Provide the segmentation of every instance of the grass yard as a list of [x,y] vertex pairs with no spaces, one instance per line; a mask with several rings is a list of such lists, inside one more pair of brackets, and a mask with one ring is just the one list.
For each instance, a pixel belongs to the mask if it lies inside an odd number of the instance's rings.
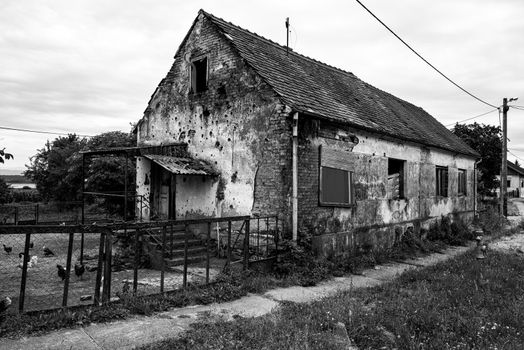
[[392,283],[368,289],[348,292],[310,304],[289,303],[270,315],[254,319],[240,319],[230,322],[211,320],[198,324],[182,338],[153,344],[140,349],[345,349],[333,335],[336,323],[341,322],[345,324],[349,336],[360,349],[524,349],[524,259],[522,254],[491,251],[485,260],[477,260],[472,252],[426,269],[409,271]]

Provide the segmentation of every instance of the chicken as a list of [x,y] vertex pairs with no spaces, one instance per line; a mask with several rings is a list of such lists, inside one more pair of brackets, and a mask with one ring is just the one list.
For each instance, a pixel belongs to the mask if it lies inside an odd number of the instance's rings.
[[[38,257],[36,256],[32,256],[31,258],[27,259],[27,269],[30,269],[36,266],[38,259]],[[18,267],[21,269],[23,269],[24,260],[23,258],[24,254],[22,253],[19,254],[20,260]]]
[[4,323],[6,319],[7,309],[11,306],[12,302],[10,298],[9,297],[5,297],[1,300],[0,301],[0,326]]
[[58,264],[56,265],[58,270],[58,276],[63,280],[61,281],[65,280],[66,276],[66,271],[64,267],[62,265]]
[[44,256],[53,256],[55,255],[53,251],[48,248],[44,246],[43,245]]
[[12,251],[12,247],[9,247],[4,244],[3,245],[4,251],[8,254],[10,254]]
[[84,274],[85,270],[85,265],[79,264],[75,264],[74,269],[75,271],[75,275],[81,279],[82,279],[82,275]]

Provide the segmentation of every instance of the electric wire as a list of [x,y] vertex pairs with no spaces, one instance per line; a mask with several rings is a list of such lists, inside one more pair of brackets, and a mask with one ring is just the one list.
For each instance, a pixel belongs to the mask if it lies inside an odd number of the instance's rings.
[[519,159],[524,162],[524,159],[518,156],[512,152],[511,151],[510,149],[507,150],[508,152],[509,153],[518,159]]
[[509,107],[519,110],[523,110],[524,112],[524,107],[518,106],[514,106],[510,105]]
[[[60,135],[64,135],[66,136],[72,134],[74,133],[70,133],[56,132],[48,131],[34,130],[18,128],[14,128],[10,127],[0,126],[0,129],[14,131],[25,132],[43,134]],[[84,137],[93,137],[92,135],[88,135],[76,134],[77,136]]]
[[452,126],[454,126],[456,124],[461,123],[484,116],[493,112],[499,109],[497,108],[489,111],[476,116],[459,121],[452,123],[444,125],[447,127]]
[[485,101],[471,93],[448,77],[428,61],[415,50],[400,37],[372,12],[359,0],[354,0],[359,4],[370,14],[391,33],[407,47],[416,55],[432,68],[443,77],[458,88],[473,98],[477,100],[482,103],[494,108],[497,108],[497,106]]

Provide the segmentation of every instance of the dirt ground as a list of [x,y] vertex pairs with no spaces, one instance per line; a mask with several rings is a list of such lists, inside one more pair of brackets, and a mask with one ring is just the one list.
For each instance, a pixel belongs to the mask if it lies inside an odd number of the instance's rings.
[[[69,234],[31,234],[31,241],[34,245],[29,255],[38,257],[37,264],[28,270],[24,303],[24,311],[32,311],[59,308],[62,304],[64,289],[64,283],[58,275],[57,263],[66,267]],[[25,235],[17,235],[0,235],[0,297],[9,296],[17,307],[10,308],[14,313],[18,308],[21,284],[22,270],[19,266],[22,261],[18,254],[24,250]],[[67,305],[92,304],[95,291],[96,271],[86,271],[79,279],[74,273],[74,265],[80,257],[80,248],[81,234],[75,234],[74,238],[70,280]],[[138,269],[138,294],[145,294],[159,293],[161,273],[157,270],[145,269]],[[86,234],[84,241],[84,263],[87,268],[96,268],[98,259],[99,234]],[[111,292],[111,297],[116,298],[126,282],[133,284],[133,269],[112,271]],[[164,277],[164,291],[174,290],[181,287],[183,282],[182,266],[179,271],[166,271]],[[194,284],[205,283],[205,265],[199,263],[188,267],[188,282]],[[222,263],[215,260],[210,271],[211,280],[221,271]],[[55,256],[45,256],[43,250],[44,246],[54,251]],[[12,253],[7,253],[1,245],[12,248]],[[91,296],[87,301],[81,301],[81,296]]]

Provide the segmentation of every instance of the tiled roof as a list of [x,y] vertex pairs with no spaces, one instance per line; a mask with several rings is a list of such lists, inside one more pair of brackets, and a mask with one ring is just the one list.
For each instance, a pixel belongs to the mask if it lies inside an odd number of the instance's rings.
[[478,157],[478,153],[472,149],[421,108],[361,81],[353,74],[328,65],[289,50],[287,55],[285,47],[225,21],[201,10],[201,13],[216,25],[218,29],[248,63],[274,90],[287,105],[299,112],[334,121],[348,124],[355,127],[431,146]]
[[521,167],[510,161],[507,161],[507,165],[508,169],[511,169],[516,172],[520,175],[524,175],[524,169]]

